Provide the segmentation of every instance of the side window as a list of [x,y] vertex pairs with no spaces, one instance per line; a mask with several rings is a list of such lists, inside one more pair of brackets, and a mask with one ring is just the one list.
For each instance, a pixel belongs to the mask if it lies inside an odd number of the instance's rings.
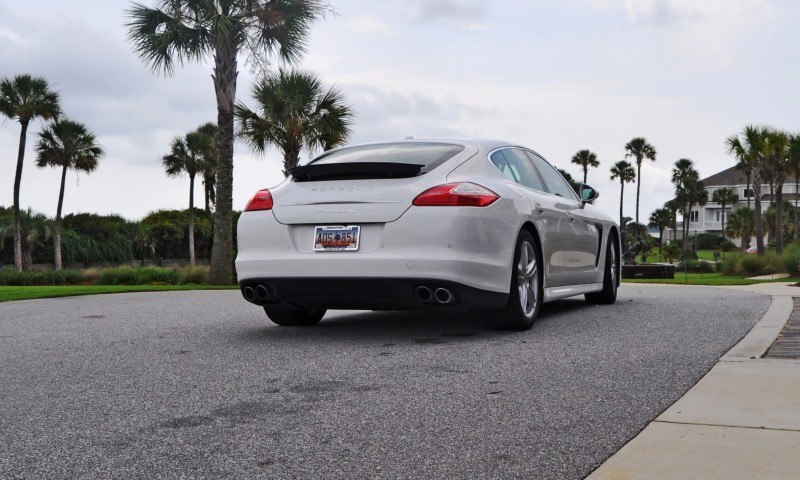
[[493,163],[506,177],[515,182],[519,182],[519,179],[512,170],[501,151],[496,151],[498,152],[493,153],[490,158]]
[[552,194],[558,195],[568,199],[578,200],[571,186],[566,182],[558,171],[543,159],[537,155],[527,152],[533,162],[541,175],[547,187],[548,191]]
[[492,159],[496,155],[501,154],[505,160],[508,166],[510,171],[513,175],[515,181],[529,188],[541,191],[545,190],[541,180],[531,162],[523,152],[517,149],[504,149],[492,155]]

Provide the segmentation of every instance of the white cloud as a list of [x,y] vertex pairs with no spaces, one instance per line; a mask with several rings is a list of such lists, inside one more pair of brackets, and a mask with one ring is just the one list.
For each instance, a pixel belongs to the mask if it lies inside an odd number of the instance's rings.
[[360,34],[380,34],[385,35],[394,33],[392,27],[387,23],[374,15],[364,14],[349,19],[346,23],[347,28],[353,33]]
[[486,30],[488,27],[485,22],[487,14],[484,4],[473,0],[418,0],[415,6],[416,10],[415,15],[418,20],[423,21],[442,21],[466,30]]

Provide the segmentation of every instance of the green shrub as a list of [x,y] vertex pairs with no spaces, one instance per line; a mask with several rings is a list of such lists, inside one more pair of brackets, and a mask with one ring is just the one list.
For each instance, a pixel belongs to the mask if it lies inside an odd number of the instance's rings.
[[727,240],[721,242],[718,248],[720,251],[725,252],[729,252],[734,251],[738,249],[735,244]]
[[138,268],[126,267],[120,267],[101,271],[96,282],[99,285],[136,285],[159,284],[180,284],[181,276],[177,270],[157,267],[142,267]]
[[14,269],[6,269],[0,272],[0,285],[5,286],[29,286],[52,285],[77,285],[86,282],[84,274],[79,270],[60,270],[62,271],[48,270],[20,272]]
[[739,272],[739,266],[740,260],[742,256],[741,254],[730,253],[723,257],[717,265],[717,270],[721,273],[725,275],[737,275]]
[[785,271],[793,276],[797,276],[800,275],[800,244],[792,244],[785,248],[780,258],[782,267]]
[[682,261],[677,265],[676,270],[679,271],[686,271],[694,273],[712,273],[714,270],[714,263],[698,260],[689,260],[686,262]]
[[201,267],[197,266],[181,270],[180,273],[181,277],[180,282],[182,284],[204,284],[208,282],[208,277],[209,271],[208,267]]
[[764,257],[753,254],[748,254],[741,257],[739,264],[738,273],[747,276],[754,276],[763,275],[767,272],[764,271],[767,265],[767,260],[765,256]]

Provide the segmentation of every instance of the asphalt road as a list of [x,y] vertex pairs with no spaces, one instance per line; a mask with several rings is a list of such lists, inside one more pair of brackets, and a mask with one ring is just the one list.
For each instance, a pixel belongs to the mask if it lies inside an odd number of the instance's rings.
[[539,322],[527,333],[504,333],[487,330],[481,318],[416,313],[332,312],[316,328],[294,329],[271,326],[259,309],[244,302],[236,291],[214,291],[130,294],[0,303],[0,478],[527,478],[579,479],[591,472],[694,384],[722,354],[744,336],[768,306],[769,298],[735,291],[705,288],[623,286],[616,306],[589,306],[581,300],[561,301],[543,309]]

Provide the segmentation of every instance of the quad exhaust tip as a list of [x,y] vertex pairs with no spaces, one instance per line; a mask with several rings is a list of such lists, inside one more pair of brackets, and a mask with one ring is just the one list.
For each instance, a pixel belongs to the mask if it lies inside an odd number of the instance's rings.
[[256,286],[255,291],[255,295],[259,301],[265,301],[269,295],[268,289],[263,285],[258,285]]
[[433,292],[429,287],[425,286],[418,286],[415,291],[416,296],[418,300],[424,303],[430,303],[433,299]]
[[249,301],[254,301],[256,297],[256,293],[254,289],[252,287],[248,286],[242,290],[242,291],[244,298]]
[[453,296],[449,290],[445,288],[437,288],[434,295],[437,302],[441,304],[448,304],[452,302]]

